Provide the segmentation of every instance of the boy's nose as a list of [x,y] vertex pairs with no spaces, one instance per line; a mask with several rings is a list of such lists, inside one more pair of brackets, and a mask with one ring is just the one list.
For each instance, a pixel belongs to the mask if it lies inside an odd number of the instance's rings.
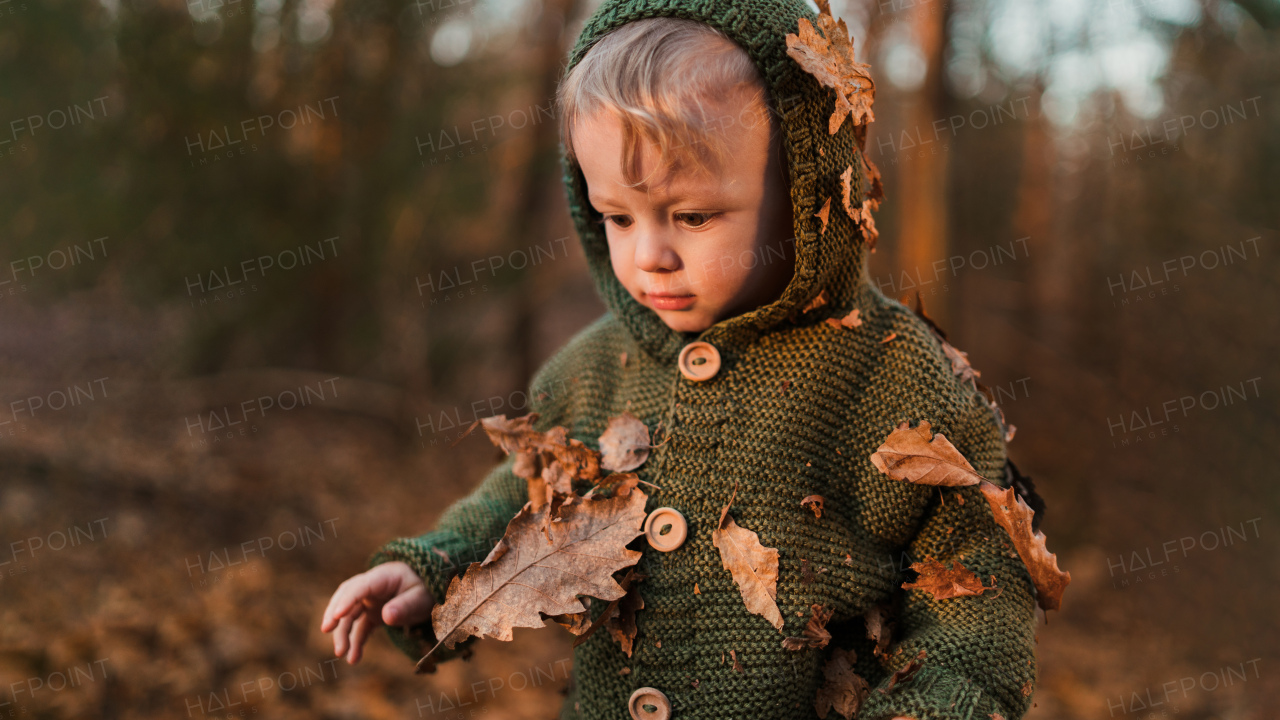
[[677,270],[680,266],[679,258],[662,231],[644,233],[639,237],[635,251],[635,261],[637,268],[645,272],[660,272]]

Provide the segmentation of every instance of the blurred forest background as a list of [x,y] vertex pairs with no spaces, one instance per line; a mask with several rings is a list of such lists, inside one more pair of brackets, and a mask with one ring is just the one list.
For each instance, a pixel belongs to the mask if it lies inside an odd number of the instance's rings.
[[[554,718],[566,683],[570,635],[557,628],[517,632],[514,643],[480,642],[475,657],[420,677],[379,631],[359,666],[333,661],[331,639],[317,630],[329,594],[387,538],[423,532],[489,468],[496,452],[480,435],[449,446],[475,417],[528,412],[520,392],[541,362],[602,311],[565,209],[551,100],[563,61],[594,3],[562,0],[2,0],[0,25],[0,718],[361,718]],[[1074,582],[1039,634],[1039,681],[1030,718],[1272,719],[1280,713],[1276,449],[1280,444],[1276,371],[1280,348],[1280,3],[1270,0],[849,0],[835,3],[879,85],[868,145],[887,185],[870,275],[891,298],[920,295],[1019,428],[1009,452],[1049,503],[1043,530]]]

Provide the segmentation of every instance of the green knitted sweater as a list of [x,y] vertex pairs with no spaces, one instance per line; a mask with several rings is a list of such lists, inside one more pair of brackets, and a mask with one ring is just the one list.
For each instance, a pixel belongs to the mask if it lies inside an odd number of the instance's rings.
[[[611,271],[607,241],[578,168],[561,155],[571,212],[606,313],[575,336],[537,372],[528,392],[540,431],[559,425],[593,449],[610,418],[627,410],[669,437],[638,470],[650,497],[645,510],[673,506],[687,518],[688,538],[673,552],[659,552],[639,538],[630,546],[643,551],[635,649],[629,658],[607,632],[596,632],[574,651],[572,684],[559,717],[626,720],[632,690],[649,685],[667,695],[676,718],[816,718],[815,697],[833,648],[856,652],[855,671],[873,688],[857,717],[864,720],[1021,718],[1030,706],[1035,674],[1035,596],[1030,577],[976,486],[949,492],[893,480],[877,471],[868,458],[900,422],[930,421],[986,479],[1006,488],[1004,428],[983,398],[953,374],[937,340],[913,312],[868,283],[861,231],[840,208],[840,173],[852,165],[859,198],[868,191],[849,121],[833,136],[826,132],[835,97],[787,56],[784,37],[813,12],[800,0],[605,0],[586,25],[570,57],[570,69],[601,36],[631,20],[666,15],[707,22],[744,47],[761,70],[782,120],[795,214],[796,273],[778,300],[693,334],[674,331],[632,298]],[[374,553],[369,566],[398,559],[412,566],[440,602],[453,575],[485,557],[527,498],[526,482],[512,473],[512,456],[493,468],[474,491],[447,509],[431,533],[392,540]],[[737,483],[732,518],[780,553],[776,602],[786,622],[782,633],[748,608],[710,537]],[[926,557],[955,560],[1002,591],[937,601],[924,591],[899,589],[913,574],[906,565]],[[695,339],[713,344],[722,364],[713,378],[695,383],[678,372],[679,349]],[[783,637],[800,636],[816,602],[834,610],[827,647],[797,651],[783,649]],[[892,603],[895,631],[888,652],[878,657],[866,635],[863,613],[880,603]],[[411,628],[387,628],[394,643],[415,661],[436,643],[429,620]],[[891,673],[906,666],[922,649],[927,657],[914,677],[887,690]],[[850,330],[823,322],[858,308],[864,324]],[[475,637],[450,650],[441,646],[433,656],[440,663],[467,653]],[[826,498],[820,519],[800,503],[813,493]],[[826,231],[814,214],[827,198],[835,198]],[[822,289],[830,302],[816,311],[798,313]],[[599,615],[606,603],[594,602],[590,614]]]

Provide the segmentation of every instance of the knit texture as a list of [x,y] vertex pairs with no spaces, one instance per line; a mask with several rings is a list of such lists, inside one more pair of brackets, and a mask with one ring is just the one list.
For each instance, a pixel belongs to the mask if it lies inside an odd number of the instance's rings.
[[[784,36],[813,12],[799,0],[605,0],[586,25],[570,57],[570,69],[601,36],[629,21],[654,16],[684,17],[712,24],[746,49],[761,71],[782,118],[796,222],[796,273],[778,300],[695,333],[676,332],[632,298],[612,273],[605,235],[588,201],[582,172],[561,153],[570,210],[607,313],[577,334],[539,369],[528,390],[540,431],[559,425],[594,449],[610,418],[627,410],[669,437],[637,471],[650,497],[645,510],[673,506],[687,518],[688,538],[674,552],[659,552],[639,538],[642,599],[635,650],[628,658],[607,632],[597,632],[574,651],[573,679],[559,718],[627,720],[631,691],[647,685],[667,694],[675,718],[816,719],[814,702],[826,662],[836,646],[856,653],[855,671],[873,687],[858,717],[865,720],[1021,718],[1030,705],[1034,678],[1034,590],[1028,573],[976,487],[948,491],[891,480],[877,471],[868,458],[899,423],[927,421],[948,438],[984,478],[1005,487],[1005,430],[980,393],[957,379],[932,332],[908,309],[866,281],[863,238],[840,208],[839,174],[852,165],[858,198],[867,191],[849,122],[834,137],[826,132],[835,97],[786,56]],[[446,510],[432,532],[393,540],[374,553],[369,566],[398,559],[412,566],[440,602],[453,575],[485,557],[527,498],[526,481],[513,475],[510,456],[491,470],[476,489]],[[786,622],[782,632],[749,611],[710,537],[736,484],[732,518],[780,553],[776,602]],[[909,563],[928,555],[948,564],[954,558],[1001,592],[936,601],[922,590],[901,591]],[[710,342],[722,356],[719,373],[702,383],[686,380],[675,365],[679,349],[692,340]],[[801,635],[815,602],[834,610],[826,648],[788,652],[782,638]],[[891,601],[897,626],[888,652],[877,658],[862,619],[868,608]],[[410,628],[387,628],[393,643],[415,660],[436,643],[429,621]],[[925,649],[923,670],[888,691],[888,678]],[[822,322],[858,308],[864,323],[855,329],[837,328]],[[467,652],[475,637],[433,655],[442,663]],[[823,289],[831,303],[801,316],[797,311]],[[813,493],[826,498],[820,519],[799,503]],[[813,215],[829,196],[834,201],[827,229]],[[589,604],[594,617],[606,603]]]

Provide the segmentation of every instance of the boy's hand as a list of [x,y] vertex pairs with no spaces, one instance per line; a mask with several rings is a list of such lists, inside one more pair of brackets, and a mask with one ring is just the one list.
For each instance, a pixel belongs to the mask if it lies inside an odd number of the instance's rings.
[[331,598],[322,620],[321,631],[327,633],[336,630],[333,637],[336,657],[346,654],[349,665],[357,663],[362,655],[362,646],[372,631],[380,625],[411,626],[429,619],[435,602],[422,580],[408,564],[399,561],[381,564],[363,573],[353,576],[342,583]]

